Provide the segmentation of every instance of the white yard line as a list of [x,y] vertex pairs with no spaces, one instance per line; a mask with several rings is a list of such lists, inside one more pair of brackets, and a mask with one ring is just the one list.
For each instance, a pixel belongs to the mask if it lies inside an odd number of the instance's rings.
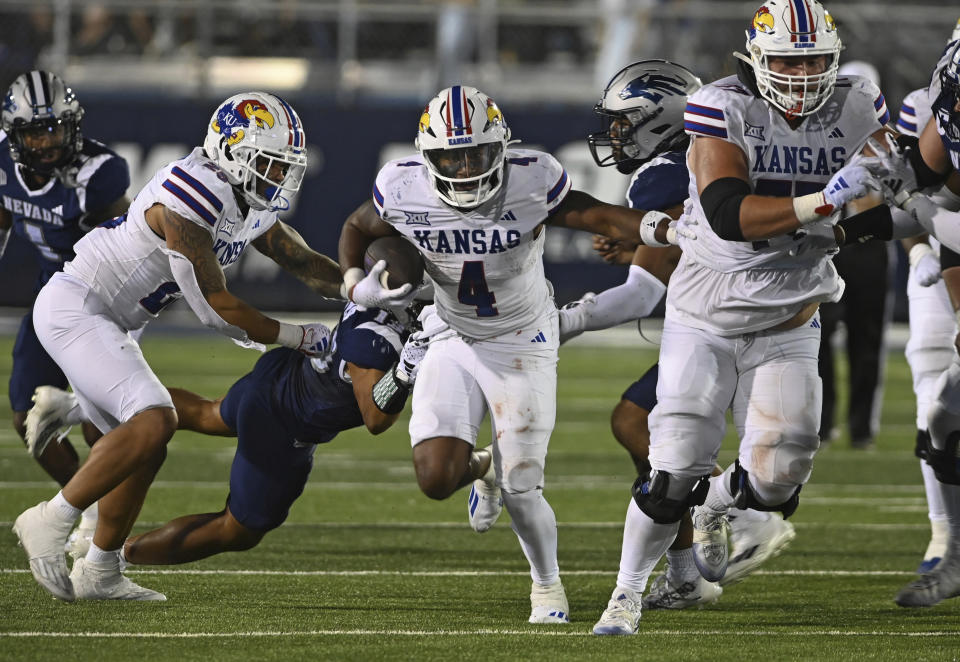
[[[506,570],[485,571],[463,570],[430,571],[354,570],[321,570],[309,571],[217,569],[204,570],[194,569],[139,569],[127,568],[125,574],[200,576],[315,576],[319,577],[330,576],[356,577],[375,576],[402,577],[456,577],[529,576],[529,570],[510,571]],[[856,570],[781,570],[777,571],[759,570],[751,574],[755,576],[851,577],[914,576],[914,571]],[[568,570],[563,572],[563,576],[607,576],[616,574],[616,569],[604,570]],[[0,568],[0,574],[29,574],[30,570],[26,568]]]

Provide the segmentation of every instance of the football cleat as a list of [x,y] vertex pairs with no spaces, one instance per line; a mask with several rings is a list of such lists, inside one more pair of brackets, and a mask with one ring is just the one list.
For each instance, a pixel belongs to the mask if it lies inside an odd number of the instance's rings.
[[[65,551],[75,560],[85,557],[92,543],[93,537],[97,526],[96,503],[83,513],[79,526],[70,533],[65,546]],[[92,517],[88,517],[88,513],[92,513]]]
[[76,559],[70,577],[78,600],[120,600],[143,601],[166,601],[164,594],[139,586],[123,575],[116,563],[95,563],[85,559]]
[[593,635],[632,635],[637,632],[639,623],[641,617],[642,603],[640,595],[636,592],[629,589],[617,587],[614,591],[605,610],[593,628]]
[[77,404],[76,396],[72,393],[52,386],[41,386],[36,388],[32,397],[33,405],[27,413],[25,439],[28,451],[35,458],[39,458],[51,441],[55,440],[59,442],[68,434],[71,426],[65,422],[65,417]]
[[[468,517],[470,525],[476,532],[481,533],[490,529],[497,520],[502,510],[503,503],[501,491],[495,482],[495,469],[491,458],[489,468],[482,478],[474,481],[468,496]],[[478,454],[488,449],[482,449]]]
[[36,581],[56,598],[69,602],[75,600],[75,592],[68,573],[64,550],[65,542],[72,526],[72,522],[65,524],[46,513],[48,502],[41,502],[35,506],[26,510],[17,517],[12,530],[17,536],[28,558],[31,571]]
[[699,505],[694,511],[693,517],[694,529],[692,549],[695,563],[703,578],[711,582],[716,582],[722,579],[726,572],[728,564],[728,541],[729,525],[726,512],[716,511]]
[[596,295],[592,292],[587,292],[579,299],[568,303],[561,307],[559,314],[559,337],[561,345],[568,341],[582,334],[585,330],[587,321],[590,315],[590,309],[596,306]]
[[692,581],[682,583],[678,586],[671,584],[668,577],[668,573],[664,572],[654,580],[648,593],[642,599],[642,607],[646,609],[682,609],[693,606],[702,606],[716,601],[722,593],[722,588],[715,583],[708,582],[701,576]]
[[569,623],[569,611],[568,602],[561,582],[559,579],[554,583],[546,587],[533,582],[530,598],[531,602],[531,614],[529,618],[529,623],[540,624],[564,624]]
[[775,513],[766,513],[768,517],[762,520],[751,519],[747,520],[741,517],[731,518],[730,527],[730,557],[726,572],[719,581],[720,585],[724,586],[741,581],[767,561],[782,552],[796,536],[794,526]]
[[925,573],[901,589],[893,600],[901,607],[928,607],[933,606],[946,599],[960,596],[960,555],[948,553],[932,571]]

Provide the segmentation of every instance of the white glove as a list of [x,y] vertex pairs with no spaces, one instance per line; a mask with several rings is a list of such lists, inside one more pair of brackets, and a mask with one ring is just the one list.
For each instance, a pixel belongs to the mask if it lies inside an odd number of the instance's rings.
[[[875,160],[881,164],[879,168],[874,169],[874,173],[881,182],[884,196],[888,203],[898,206],[902,205],[918,187],[914,170],[908,159],[908,155],[911,148],[902,149],[896,142],[892,134],[887,133],[885,137],[886,146],[882,146],[874,137],[867,140],[867,144],[876,155]],[[868,165],[874,161],[874,159],[868,159]]]
[[276,343],[278,344],[295,349],[310,357],[316,357],[324,355],[330,346],[331,330],[322,323],[312,323],[301,325],[281,323]]
[[407,283],[398,288],[388,289],[381,282],[381,276],[386,268],[385,260],[380,260],[372,267],[367,275],[356,283],[351,292],[347,292],[351,300],[357,304],[369,308],[405,308],[412,300],[415,295],[413,285]]
[[911,248],[908,258],[909,258],[910,269],[914,272],[917,282],[923,287],[928,287],[935,284],[941,277],[941,265],[938,257],[927,243],[918,243]]
[[412,386],[416,380],[420,365],[427,351],[429,344],[429,340],[421,337],[419,332],[413,334],[408,338],[401,351],[398,363],[395,369],[395,377],[402,382]]
[[869,158],[857,155],[833,175],[824,189],[820,192],[794,198],[793,204],[796,215],[802,225],[828,218],[843,205],[865,196],[872,190],[879,191],[881,187],[873,172],[884,172],[879,158]]

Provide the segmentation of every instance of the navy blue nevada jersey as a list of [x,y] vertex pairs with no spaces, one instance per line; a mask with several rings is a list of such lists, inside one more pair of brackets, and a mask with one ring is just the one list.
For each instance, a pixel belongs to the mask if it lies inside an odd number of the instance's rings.
[[641,166],[632,176],[627,194],[628,206],[634,209],[651,210],[663,210],[682,203],[688,198],[689,174],[687,167],[685,151],[673,151],[663,153]]
[[301,442],[316,443],[327,443],[339,432],[364,424],[346,368],[348,362],[363,368],[380,370],[386,372],[398,361],[400,350],[408,335],[402,324],[390,313],[377,309],[364,309],[348,302],[333,335],[331,353],[321,359],[310,359],[296,352],[290,353],[290,361],[295,364],[281,371],[274,386],[274,402],[294,437]]
[[34,191],[25,184],[20,168],[10,156],[8,135],[0,130],[0,205],[12,214],[14,232],[35,246],[41,273],[35,288],[37,292],[52,275],[61,269],[64,263],[74,257],[73,244],[91,228],[82,223],[88,213],[102,210],[124,195],[130,183],[129,169],[125,160],[101,143],[84,137],[82,148],[71,168],[75,169],[77,186],[73,187],[65,185],[60,178],[52,177],[46,185]]

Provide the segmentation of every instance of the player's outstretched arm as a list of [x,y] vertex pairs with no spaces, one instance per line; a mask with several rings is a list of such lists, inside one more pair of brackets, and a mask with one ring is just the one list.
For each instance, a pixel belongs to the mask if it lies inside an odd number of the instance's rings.
[[318,293],[329,298],[339,298],[340,286],[342,282],[339,265],[330,258],[317,252],[310,248],[299,233],[288,225],[278,220],[270,229],[252,242],[255,248],[278,264],[283,269]]
[[[602,202],[582,191],[572,190],[546,221],[550,225],[593,232],[621,242],[624,247],[633,248],[640,244],[642,222],[648,212]],[[670,219],[665,215],[651,236],[655,238],[653,245],[666,245]]]
[[249,339],[256,343],[269,344],[275,343],[296,349],[312,356],[324,353],[329,345],[330,330],[320,323],[301,325],[284,324],[266,316],[228,291],[224,275],[213,248],[213,237],[204,229],[159,204],[146,211],[147,224],[165,238],[174,276],[190,307],[204,324],[245,344]]
[[122,195],[104,208],[93,210],[84,216],[82,225],[87,228],[93,228],[100,224],[123,214],[129,209],[130,201],[126,195]]
[[384,413],[373,401],[372,393],[375,385],[387,374],[383,371],[370,368],[364,368],[347,361],[347,371],[352,381],[354,394],[360,409],[365,426],[374,435],[380,434],[389,428],[397,419],[401,412],[390,414]]

